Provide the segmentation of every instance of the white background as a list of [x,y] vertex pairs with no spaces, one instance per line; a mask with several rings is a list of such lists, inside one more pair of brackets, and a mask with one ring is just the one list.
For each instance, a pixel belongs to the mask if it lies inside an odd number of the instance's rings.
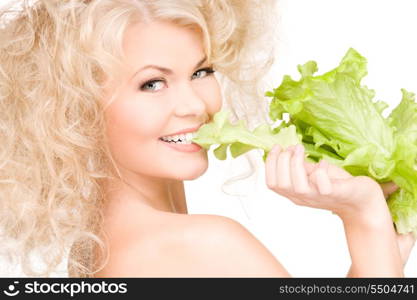
[[[364,82],[378,93],[376,98],[388,102],[392,106],[397,104],[401,98],[400,87],[417,93],[417,46],[416,42],[417,20],[417,0],[281,0],[277,13],[280,17],[280,21],[277,25],[280,38],[276,62],[271,73],[271,79],[277,86],[285,73],[297,77],[296,66],[310,60],[317,60],[320,74],[336,66],[349,47],[353,47],[368,59],[368,69],[369,73]],[[260,153],[255,150],[252,153],[258,169],[256,176],[228,188],[227,192],[243,194],[241,197],[226,195],[221,188],[222,183],[236,174],[240,174],[249,168],[245,159],[240,157],[234,160],[218,161],[210,154],[210,166],[207,172],[197,180],[185,182],[189,212],[195,214],[199,213],[224,215],[236,219],[247,227],[277,258],[294,277],[344,277],[348,271],[350,260],[341,221],[337,217],[326,211],[296,206],[286,199],[268,190],[264,182],[264,167]],[[404,273],[408,277],[417,277],[417,251],[414,249]],[[19,276],[19,273],[6,273],[6,264],[1,264],[0,276]]]
[[[319,73],[325,72],[337,65],[349,47],[353,47],[368,59],[368,75],[363,82],[376,91],[376,98],[388,102],[392,107],[401,100],[400,87],[417,93],[417,0],[281,0],[278,13],[281,21],[277,24],[280,34],[280,42],[271,78],[277,87],[286,73],[298,79],[296,66],[310,60],[318,61]],[[230,171],[239,174],[249,168],[245,159],[218,161],[211,154],[209,171],[197,180],[186,182],[187,199],[190,213],[212,213],[232,217],[246,226],[258,239],[262,241],[294,277],[345,277],[350,265],[350,259],[341,221],[334,215],[326,211],[298,206],[269,190],[264,182],[264,166],[259,154],[254,151],[258,167],[257,189],[252,189],[251,180],[242,182],[229,192],[243,193],[251,192],[248,196],[239,198],[226,195],[221,191],[220,185],[231,176]],[[417,277],[417,249],[414,249],[405,270],[406,277]]]

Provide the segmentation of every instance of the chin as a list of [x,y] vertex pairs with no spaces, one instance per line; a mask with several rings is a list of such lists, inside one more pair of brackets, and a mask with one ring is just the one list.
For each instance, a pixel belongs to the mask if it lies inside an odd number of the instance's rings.
[[196,179],[201,176],[207,171],[208,167],[208,162],[206,159],[205,161],[199,162],[195,164],[191,164],[184,168],[185,167],[179,168],[177,169],[175,175],[174,175],[176,179],[181,180],[192,180]]

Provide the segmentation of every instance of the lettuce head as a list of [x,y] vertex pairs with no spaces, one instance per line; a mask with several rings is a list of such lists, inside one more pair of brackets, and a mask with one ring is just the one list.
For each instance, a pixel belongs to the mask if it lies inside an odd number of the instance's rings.
[[[201,127],[193,141],[207,149],[214,144],[218,145],[214,152],[217,158],[226,159],[228,146],[233,158],[258,147],[264,150],[264,159],[274,144],[279,144],[285,147],[302,142],[306,149],[307,158],[312,161],[326,160],[343,168],[355,176],[363,175],[371,177],[380,183],[394,181],[400,188],[388,198],[388,205],[398,232],[403,233],[413,232],[417,235],[417,105],[414,94],[403,89],[401,102],[392,111],[389,116],[384,117],[383,112],[390,106],[382,101],[374,101],[375,92],[361,83],[362,79],[367,75],[367,60],[353,49],[349,49],[337,67],[330,71],[321,75],[315,75],[318,70],[316,62],[310,61],[297,67],[301,77],[297,81],[286,75],[279,86],[271,91],[266,92],[266,96],[272,98],[269,108],[269,117],[273,122],[281,121],[281,126],[274,128],[267,124],[262,125],[250,132],[242,121],[234,125],[228,121],[228,113],[224,111],[217,113],[212,122]],[[284,121],[285,114],[289,116],[288,121]]]

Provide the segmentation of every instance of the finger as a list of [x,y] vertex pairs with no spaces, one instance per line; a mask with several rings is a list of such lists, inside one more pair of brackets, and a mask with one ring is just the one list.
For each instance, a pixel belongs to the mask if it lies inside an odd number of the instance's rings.
[[304,161],[304,167],[307,173],[307,175],[310,175],[316,168],[317,163],[316,165],[316,163],[312,163],[307,161]]
[[288,199],[292,201],[295,205],[300,206],[309,206],[307,202],[303,200],[302,200],[299,198],[294,197],[290,196],[292,197],[285,197]]
[[282,152],[278,155],[277,164],[276,171],[277,169],[277,179],[276,177],[277,183],[277,188],[283,190],[292,191],[292,186],[290,174],[290,159],[292,155],[292,146],[290,146],[284,151],[280,151]]
[[391,182],[382,183],[380,184],[384,194],[385,198],[387,198],[387,197],[398,189],[398,187],[395,183],[391,181]]
[[293,187],[295,193],[302,194],[306,194],[310,191],[310,187],[308,181],[307,174],[306,170],[304,166],[304,147],[299,144],[294,148],[294,152],[290,162],[291,169],[290,170],[291,180]]
[[317,168],[312,174],[311,178],[314,183],[316,186],[320,194],[324,195],[328,195],[332,193],[332,185],[330,179],[328,175],[328,163],[324,160],[322,159],[318,164]]
[[333,164],[331,164],[326,161],[326,162],[328,166],[328,173],[330,178],[335,179],[347,179],[352,177],[352,175],[341,167]]
[[268,154],[268,155],[265,162],[265,177],[268,188],[272,189],[276,188],[277,180],[276,181],[277,176],[277,172],[276,168],[277,164],[277,160],[278,156],[281,151],[281,147],[279,145],[275,145]]

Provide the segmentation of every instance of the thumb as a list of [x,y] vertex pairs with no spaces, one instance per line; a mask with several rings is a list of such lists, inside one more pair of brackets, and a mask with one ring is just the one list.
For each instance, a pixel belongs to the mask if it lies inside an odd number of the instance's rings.
[[398,189],[398,187],[395,183],[391,181],[392,182],[381,183],[380,185],[383,191],[385,198],[387,198]]
[[336,198],[341,199],[351,198],[353,196],[352,193],[354,193],[354,189],[351,188],[357,184],[353,183],[357,180],[357,177],[349,177],[351,178],[339,179],[332,179],[333,190],[333,194]]

